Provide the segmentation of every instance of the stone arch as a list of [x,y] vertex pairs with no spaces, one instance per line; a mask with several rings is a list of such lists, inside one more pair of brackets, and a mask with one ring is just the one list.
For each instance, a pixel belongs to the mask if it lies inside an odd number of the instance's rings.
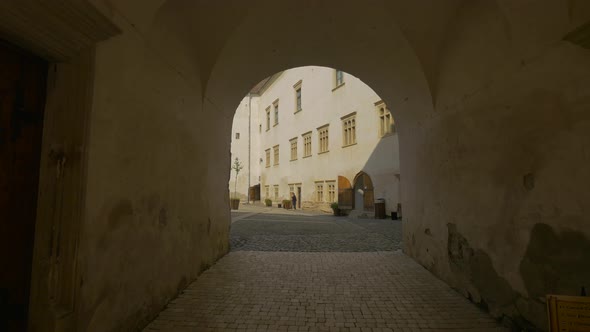
[[[399,124],[408,123],[432,109],[432,97],[421,66],[413,50],[387,12],[376,6],[368,6],[361,11],[353,5],[343,4],[336,7],[319,4],[308,8],[292,2],[292,15],[276,16],[277,7],[285,7],[284,3],[262,1],[240,24],[229,37],[213,66],[205,87],[205,107],[210,103],[216,109],[231,115],[239,101],[255,83],[275,73],[289,68],[312,65],[341,69],[358,77],[377,92],[390,106]],[[243,55],[235,58],[235,54]]]
[[[239,25],[232,30],[210,69],[201,68],[201,72],[211,72],[204,80],[203,112],[223,117],[223,125],[218,129],[226,137],[230,137],[233,114],[240,101],[257,82],[277,72],[294,67],[313,65],[340,69],[357,77],[374,90],[388,105],[395,119],[400,145],[399,151],[400,167],[411,170],[418,162],[415,152],[417,141],[412,138],[423,134],[422,124],[429,119],[433,110],[431,91],[421,63],[399,27],[395,23],[385,1],[368,6],[359,7],[349,3],[339,3],[337,7],[327,3],[316,3],[312,6],[301,6],[297,3],[281,3],[265,0],[254,4],[241,18]],[[220,163],[229,165],[226,154],[219,153]],[[230,140],[225,139],[228,150]],[[277,15],[287,12],[291,15]],[[406,178],[411,180],[411,173]]]

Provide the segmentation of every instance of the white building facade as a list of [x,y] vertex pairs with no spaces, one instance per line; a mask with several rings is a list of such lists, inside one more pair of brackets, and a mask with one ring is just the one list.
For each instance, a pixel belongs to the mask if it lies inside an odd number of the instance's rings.
[[237,187],[238,196],[246,199],[249,187],[260,185],[260,199],[268,198],[277,203],[290,198],[292,192],[297,196],[298,208],[314,208],[329,209],[330,203],[337,201],[342,208],[371,211],[375,200],[384,199],[387,211],[395,211],[400,200],[400,181],[398,139],[393,118],[386,105],[374,91],[354,76],[331,68],[310,66],[291,69],[274,75],[258,84],[243,100],[236,111],[232,131],[232,163],[237,157],[243,165],[236,184],[235,171],[231,174],[229,185],[232,192]]

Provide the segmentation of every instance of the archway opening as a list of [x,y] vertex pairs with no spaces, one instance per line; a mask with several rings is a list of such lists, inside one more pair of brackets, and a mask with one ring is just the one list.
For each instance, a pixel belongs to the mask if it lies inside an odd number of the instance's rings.
[[[316,66],[304,66],[278,72],[257,83],[242,100],[236,110],[231,135],[231,161],[229,183],[230,204],[232,209],[232,249],[244,245],[254,251],[256,247],[243,243],[249,241],[239,234],[242,226],[250,221],[266,235],[271,235],[260,223],[263,215],[280,215],[281,217],[268,217],[265,225],[287,222],[287,216],[292,217],[288,228],[281,224],[276,239],[279,244],[283,237],[294,235],[301,236],[301,247],[289,248],[305,251],[315,250],[303,234],[324,234],[329,231],[334,241],[340,241],[354,231],[343,226],[336,220],[333,227],[340,227],[340,237],[329,227],[312,228],[308,222],[312,220],[323,222],[326,216],[338,216],[358,222],[362,218],[367,224],[388,221],[386,227],[400,227],[399,237],[390,239],[391,245],[374,246],[367,235],[367,250],[395,250],[401,248],[401,223],[398,219],[397,210],[401,203],[399,176],[399,143],[393,117],[385,102],[376,92],[358,78],[338,69]],[[339,244],[325,250],[357,251],[361,249]],[[360,225],[360,231],[372,235],[374,230]]]

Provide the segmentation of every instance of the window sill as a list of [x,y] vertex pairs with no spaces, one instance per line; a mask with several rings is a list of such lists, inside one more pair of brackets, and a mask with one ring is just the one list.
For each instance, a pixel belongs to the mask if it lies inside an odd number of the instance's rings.
[[279,124],[277,123],[276,123],[272,126],[275,127]]
[[303,156],[303,158],[308,158],[312,156],[313,155],[309,155],[307,156]]
[[297,110],[293,113],[296,114],[302,112],[302,109],[298,110]]
[[344,148],[356,145],[358,144],[356,142],[351,144],[345,145],[343,145],[342,148]]
[[324,154],[329,152],[329,150],[321,152],[319,152],[318,155]]
[[298,160],[297,157],[296,159],[292,159],[290,160],[291,162],[294,161]]
[[332,92],[336,90],[345,85],[345,82],[342,83],[338,85],[332,89]]

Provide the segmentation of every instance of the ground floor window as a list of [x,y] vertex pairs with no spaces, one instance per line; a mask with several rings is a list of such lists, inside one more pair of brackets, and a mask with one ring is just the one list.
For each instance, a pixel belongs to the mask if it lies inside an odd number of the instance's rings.
[[322,182],[316,182],[316,201],[319,202],[323,202],[324,200],[324,183]]
[[336,188],[335,181],[326,181],[327,188],[328,192],[327,191],[328,196],[327,197],[327,201],[331,203],[336,201]]
[[265,187],[265,197],[267,198],[271,198],[270,195],[270,187],[271,186],[267,185]]
[[279,187],[278,185],[274,185],[274,200],[278,200],[279,196]]

